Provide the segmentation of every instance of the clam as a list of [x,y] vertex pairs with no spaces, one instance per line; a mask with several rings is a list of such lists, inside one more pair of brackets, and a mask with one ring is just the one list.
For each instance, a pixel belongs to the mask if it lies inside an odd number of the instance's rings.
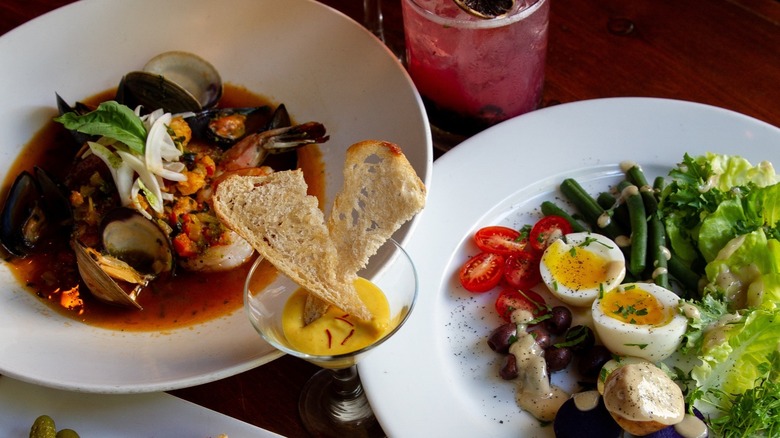
[[79,272],[84,282],[95,297],[108,303],[142,309],[137,302],[138,295],[149,282],[161,275],[172,271],[174,263],[173,251],[167,235],[159,226],[134,210],[122,207],[111,211],[102,221],[100,236],[102,247],[100,251],[84,245],[76,239],[71,239],[71,246],[76,255]]
[[41,168],[35,167],[32,173],[25,171],[19,174],[15,180],[0,214],[0,241],[7,251],[16,256],[22,257],[32,252],[44,236],[50,235],[71,224],[72,220],[70,205],[64,187]]
[[208,62],[196,55],[180,51],[173,51],[160,54],[150,60],[141,71],[134,71],[126,74],[119,83],[116,100],[132,108],[141,105],[147,113],[160,108],[172,113],[194,112],[213,107],[222,96],[222,82],[218,71]]

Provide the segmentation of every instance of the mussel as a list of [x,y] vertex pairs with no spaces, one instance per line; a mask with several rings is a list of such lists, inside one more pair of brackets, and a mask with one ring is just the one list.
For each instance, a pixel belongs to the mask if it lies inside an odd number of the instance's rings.
[[[84,115],[94,110],[95,108],[81,102],[77,102],[72,106],[65,101],[58,93],[55,93],[59,116],[61,116],[66,113],[74,113],[78,115]],[[79,146],[88,141],[94,141],[97,137],[74,130],[70,130],[71,135]]]
[[171,51],[155,56],[141,70],[128,73],[121,80],[117,90],[116,100],[132,108],[142,105],[144,112],[151,112],[159,108],[171,113],[197,112],[215,106],[221,97],[223,88],[219,73],[211,64],[198,56],[187,52]]
[[216,108],[208,109],[192,114],[184,119],[189,125],[192,131],[193,137],[217,144],[224,149],[229,148],[248,135],[278,128],[291,126],[291,119],[284,104],[280,104],[273,112],[270,106],[229,108]]
[[75,238],[71,240],[71,246],[76,255],[79,272],[84,282],[95,297],[105,302],[123,306],[141,307],[137,302],[138,293],[152,280],[161,275],[171,273],[174,267],[174,259],[172,247],[167,235],[158,225],[131,208],[120,207],[108,213],[101,223],[100,237],[102,248],[98,250],[84,245]]
[[7,251],[16,256],[22,257],[31,253],[43,238],[67,227],[73,222],[67,192],[61,184],[53,179],[49,174],[39,167],[35,167],[32,174],[26,170],[20,173],[14,181],[0,215],[0,241]]

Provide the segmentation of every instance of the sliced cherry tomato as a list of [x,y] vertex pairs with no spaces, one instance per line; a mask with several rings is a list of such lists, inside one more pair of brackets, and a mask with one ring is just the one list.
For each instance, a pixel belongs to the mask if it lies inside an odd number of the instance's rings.
[[508,285],[516,289],[529,289],[538,284],[541,280],[541,276],[539,267],[540,259],[537,255],[527,251],[511,255],[506,258],[504,272],[504,279]]
[[572,232],[571,224],[564,218],[559,216],[551,215],[541,218],[533,227],[529,235],[529,241],[530,247],[537,251],[543,252],[554,240]]
[[485,292],[495,287],[501,281],[505,263],[505,258],[501,255],[487,252],[483,252],[468,260],[461,269],[459,275],[460,282],[466,290],[473,292]]
[[480,229],[475,233],[474,238],[476,244],[482,251],[487,252],[504,255],[508,255],[520,252],[526,249],[528,241],[519,231],[503,226],[489,226]]
[[497,311],[500,317],[508,323],[511,319],[511,314],[514,310],[521,309],[529,311],[535,318],[545,315],[549,311],[543,298],[533,291],[520,291],[509,287],[502,290],[496,300],[495,305]]

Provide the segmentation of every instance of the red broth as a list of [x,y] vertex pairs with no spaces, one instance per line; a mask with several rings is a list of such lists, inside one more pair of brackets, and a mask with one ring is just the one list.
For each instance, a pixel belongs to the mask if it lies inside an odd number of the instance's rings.
[[[6,258],[6,262],[21,285],[57,312],[80,322],[113,330],[128,331],[165,331],[197,324],[232,313],[243,306],[243,286],[252,261],[230,271],[215,273],[195,273],[177,269],[175,276],[155,281],[140,293],[138,300],[144,310],[127,309],[106,304],[95,299],[80,280],[74,256],[68,245],[68,236],[56,236],[44,243],[43,250],[24,258]],[[76,147],[68,132],[58,123],[48,122],[22,150],[6,176],[3,193],[7,193],[16,175],[37,165],[61,181],[65,179],[68,167],[60,164],[73,162]],[[310,194],[319,197],[321,206],[324,201],[324,165],[319,148],[315,144],[297,150],[297,161],[277,158],[275,162],[265,163],[278,170],[298,166],[304,171]],[[271,104],[268,100],[241,87],[226,84],[220,105],[224,107],[257,106]],[[275,268],[264,262],[259,282],[271,282],[276,274]],[[111,98],[115,91],[110,90],[83,101],[94,104]]]

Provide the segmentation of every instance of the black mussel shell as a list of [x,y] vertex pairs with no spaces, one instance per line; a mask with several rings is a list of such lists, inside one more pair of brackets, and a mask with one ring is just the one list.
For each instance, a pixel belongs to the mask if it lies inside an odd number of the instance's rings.
[[34,174],[24,171],[17,176],[10,190],[0,216],[0,242],[7,251],[16,256],[23,257],[31,253],[42,238],[66,227],[72,223],[70,206],[65,189],[44,171],[36,166]]
[[[258,107],[222,108],[209,109],[198,112],[191,116],[185,118],[192,131],[193,138],[211,142],[216,144],[223,148],[228,148],[249,134],[266,130],[270,123],[272,123],[274,114],[270,106],[262,106]],[[214,122],[222,118],[234,115],[243,115],[245,118],[241,132],[232,135],[226,134],[224,135],[214,129]]]
[[292,122],[288,112],[284,104],[280,104],[274,112],[272,117],[270,121],[266,126],[264,130],[268,130],[286,127],[292,126]]
[[[72,112],[78,115],[84,115],[94,110],[95,109],[81,102],[76,102],[74,106],[70,106],[58,93],[55,93],[59,115]],[[95,141],[99,136],[94,136],[73,130],[70,130],[71,135],[79,146],[88,141]]]

